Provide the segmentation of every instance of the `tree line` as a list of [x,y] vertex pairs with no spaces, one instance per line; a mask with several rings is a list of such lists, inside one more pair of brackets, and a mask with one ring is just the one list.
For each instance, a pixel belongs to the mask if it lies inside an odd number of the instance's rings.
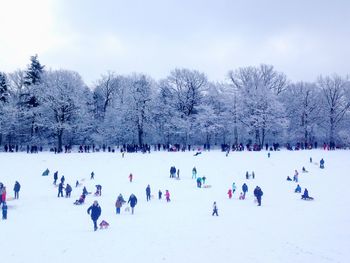
[[269,143],[312,145],[316,142],[342,146],[350,144],[350,83],[349,76],[344,77],[339,75],[321,76],[314,82],[291,82],[284,73],[276,71],[273,66],[264,64],[253,67],[243,67],[229,71],[225,80],[215,83],[208,80],[205,74],[196,70],[174,68],[165,79],[156,80],[144,74],[120,75],[114,72],[108,72],[102,75],[93,86],[88,87],[77,72],[66,70],[56,70],[46,69],[35,55],[30,58],[30,62],[25,70],[19,70],[9,73],[0,72],[0,145],[9,144],[24,145],[35,144],[55,146],[60,149],[67,144],[72,145],[101,144],[110,145],[133,144],[230,144],[254,144],[262,146]]

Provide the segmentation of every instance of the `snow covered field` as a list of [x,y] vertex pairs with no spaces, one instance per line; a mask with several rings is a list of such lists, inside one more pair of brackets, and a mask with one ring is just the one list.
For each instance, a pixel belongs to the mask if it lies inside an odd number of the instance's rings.
[[[104,153],[80,154],[76,153],[56,155],[49,153],[31,154],[19,153],[0,153],[1,170],[0,179],[7,187],[8,196],[13,196],[13,185],[17,179],[21,184],[20,199],[9,201],[8,221],[0,220],[0,249],[1,261],[14,263],[33,262],[147,262],[151,263],[164,262],[306,262],[350,262],[350,206],[348,198],[350,181],[350,151],[341,150],[330,152],[317,150],[295,152],[283,151],[272,153],[268,160],[266,152],[233,152],[227,157],[220,151],[205,152],[195,158],[191,152],[179,153],[156,152],[149,154],[127,154],[123,159],[120,154]],[[110,229],[94,232],[92,222],[86,210],[96,198],[103,209],[99,222],[103,219],[110,223]],[[126,200],[132,192],[137,196],[138,200],[134,216],[122,209],[120,216],[115,214],[115,199],[120,192]],[[72,184],[73,190],[71,199],[57,198],[57,189],[53,185],[53,174],[56,170],[66,178],[66,183]],[[94,192],[96,183],[102,185],[102,197],[88,195],[83,206],[72,205],[82,192],[82,187],[74,188],[77,179],[86,185],[87,189]],[[303,191],[305,186],[316,201],[302,201],[299,194],[294,193],[296,183],[286,181],[287,176],[293,177],[295,168],[299,171],[299,180]],[[207,177],[207,184],[213,187],[198,189],[190,174],[194,165],[197,169],[198,175]],[[260,186],[264,192],[261,208],[254,203],[253,192],[256,185]],[[247,200],[237,200],[243,182],[247,182],[249,189]],[[169,169],[174,164],[180,171],[181,180],[169,179]],[[164,194],[167,188],[171,195],[171,203],[157,199],[157,193],[160,188]],[[235,181],[238,188],[232,200],[227,199],[227,191]],[[155,198],[146,203],[145,189],[148,183]],[[326,169],[321,170],[317,164],[308,162],[311,156],[316,163],[324,157]],[[213,201],[218,203],[219,217],[211,217]],[[245,171],[255,171],[255,180],[245,180]],[[45,177],[40,175],[48,167],[51,175]],[[135,177],[131,184],[127,178],[131,171]],[[95,171],[95,180],[90,180],[90,172]],[[310,171],[306,174],[301,173],[302,166]]]

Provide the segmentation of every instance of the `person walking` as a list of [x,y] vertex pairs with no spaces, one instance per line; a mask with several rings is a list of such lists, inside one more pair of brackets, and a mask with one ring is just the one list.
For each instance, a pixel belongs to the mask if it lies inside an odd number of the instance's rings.
[[245,200],[246,194],[248,191],[248,186],[246,184],[245,182],[242,186],[243,196]]
[[216,215],[217,217],[218,215],[218,208],[216,202],[214,202],[213,205],[213,211],[212,216]]
[[94,231],[96,231],[98,229],[97,225],[97,221],[101,214],[102,210],[97,201],[95,200],[93,204],[88,208],[87,213],[91,215],[91,218],[94,224]]
[[137,199],[135,195],[133,194],[131,194],[128,201],[128,205],[129,203],[131,208],[132,214],[134,214],[134,207],[135,207],[137,203]]
[[57,170],[54,174],[54,180],[53,184],[56,185],[58,178],[58,172]]

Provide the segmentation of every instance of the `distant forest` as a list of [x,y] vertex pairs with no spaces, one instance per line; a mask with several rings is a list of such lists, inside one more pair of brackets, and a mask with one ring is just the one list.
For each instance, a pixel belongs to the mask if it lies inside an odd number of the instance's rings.
[[255,67],[241,67],[227,72],[227,78],[220,82],[209,82],[205,73],[190,69],[173,69],[165,79],[157,80],[144,74],[119,75],[115,72],[106,72],[90,87],[84,83],[79,73],[67,70],[51,70],[40,63],[37,55],[31,57],[26,69],[8,73],[0,72],[0,145],[18,145],[22,150],[28,145],[40,145],[52,148],[63,149],[65,145],[107,145],[114,146],[126,144],[135,145],[173,144],[186,145],[230,145],[249,144],[261,147],[275,143],[282,145],[320,145],[327,144],[341,147],[350,145],[350,81],[349,76],[332,75],[319,77],[315,82],[291,82],[285,74],[274,69],[272,65],[262,65]]

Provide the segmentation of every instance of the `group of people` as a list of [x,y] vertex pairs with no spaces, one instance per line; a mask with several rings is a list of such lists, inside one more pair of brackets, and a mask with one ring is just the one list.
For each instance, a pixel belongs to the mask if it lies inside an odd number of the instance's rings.
[[[2,211],[2,219],[5,220],[7,219],[7,214],[8,206],[6,200],[7,202],[7,193],[6,188],[3,183],[0,182],[0,204]],[[16,181],[13,189],[14,191],[14,199],[19,199],[19,194],[21,187],[20,183],[17,181]]]

